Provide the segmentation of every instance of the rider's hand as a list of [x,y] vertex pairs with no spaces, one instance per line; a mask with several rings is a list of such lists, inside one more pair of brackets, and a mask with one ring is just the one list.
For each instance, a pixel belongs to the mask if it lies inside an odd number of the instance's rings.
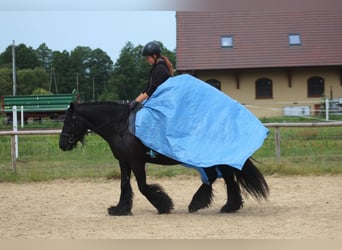
[[129,107],[130,105],[130,110],[134,110],[137,106],[139,103],[140,102],[138,102],[134,100],[135,101],[130,102]]

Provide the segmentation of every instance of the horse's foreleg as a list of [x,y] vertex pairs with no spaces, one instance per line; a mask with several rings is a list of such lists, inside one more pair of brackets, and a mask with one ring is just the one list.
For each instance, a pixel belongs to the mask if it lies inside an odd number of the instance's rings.
[[130,182],[131,173],[131,169],[129,165],[125,163],[120,161],[119,164],[120,164],[121,176],[121,191],[119,203],[115,206],[112,206],[108,208],[108,214],[114,216],[130,215],[131,213],[132,205],[133,201],[133,194]]
[[223,213],[228,213],[235,212],[240,209],[243,205],[243,201],[242,199],[240,187],[235,178],[234,170],[232,167],[228,166],[219,166],[220,169],[226,184],[227,190],[227,200],[226,204],[222,207],[220,212]]
[[171,199],[167,194],[158,184],[148,185],[146,182],[146,180],[145,163],[138,163],[140,164],[135,164],[132,168],[136,178],[139,190],[150,202],[158,211],[159,215],[160,214],[170,213],[174,206],[172,201]]
[[211,203],[213,198],[212,185],[217,178],[217,173],[214,167],[210,167],[212,168],[205,168],[204,170],[208,178],[208,183],[203,183],[194,195],[188,207],[188,211],[191,213],[198,211],[200,209],[209,207]]

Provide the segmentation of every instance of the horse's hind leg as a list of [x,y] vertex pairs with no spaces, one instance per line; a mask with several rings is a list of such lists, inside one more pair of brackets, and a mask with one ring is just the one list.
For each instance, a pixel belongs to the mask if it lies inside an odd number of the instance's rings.
[[234,212],[240,209],[243,205],[243,201],[242,199],[240,187],[236,180],[233,167],[228,166],[220,166],[219,169],[220,169],[226,184],[227,190],[227,194],[228,196],[226,204],[222,207],[220,212],[223,213],[227,213]]
[[121,191],[119,203],[116,206],[112,206],[108,208],[108,214],[114,216],[130,215],[131,214],[133,194],[130,182],[131,173],[131,169],[128,164],[124,163],[120,161],[121,177]]
[[171,199],[163,189],[158,185],[157,184],[149,185],[146,182],[146,177],[145,166],[144,162],[139,164],[135,164],[133,170],[134,173],[137,180],[139,190],[150,202],[158,211],[159,215],[160,214],[170,213],[174,206],[172,201]]
[[214,167],[210,167],[212,168],[207,168],[203,169],[205,172],[208,178],[208,183],[202,183],[202,184],[196,192],[193,197],[188,207],[188,211],[191,213],[198,211],[200,209],[209,207],[212,201],[213,196],[212,187],[213,182],[217,179],[217,173]]

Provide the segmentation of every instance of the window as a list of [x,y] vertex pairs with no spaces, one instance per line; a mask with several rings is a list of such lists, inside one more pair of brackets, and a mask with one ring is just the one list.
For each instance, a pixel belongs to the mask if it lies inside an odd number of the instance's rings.
[[288,37],[289,45],[292,46],[297,45],[301,45],[301,35],[299,34],[289,34]]
[[233,38],[230,34],[229,36],[221,36],[221,47],[224,48],[232,48],[233,46]]
[[324,94],[324,80],[323,78],[318,76],[313,76],[315,77],[311,77],[307,80],[308,92],[308,97],[322,97]]
[[221,90],[221,85],[220,81],[219,81],[215,79],[210,79],[205,82],[216,88],[219,90]]
[[272,81],[271,79],[267,78],[260,78],[255,81],[256,90],[256,99],[269,99],[273,98]]

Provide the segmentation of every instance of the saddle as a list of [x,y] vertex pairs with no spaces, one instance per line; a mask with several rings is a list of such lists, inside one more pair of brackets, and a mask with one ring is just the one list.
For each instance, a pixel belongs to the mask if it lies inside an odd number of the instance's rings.
[[[135,125],[136,115],[139,110],[142,109],[143,105],[140,103],[132,110],[131,111],[128,118],[128,130],[131,134],[135,136]],[[150,156],[151,158],[155,158],[157,157],[157,153],[151,149],[149,149],[146,153],[146,155]]]
[[142,109],[143,105],[140,103],[138,103],[134,109],[130,111],[129,117],[128,120],[128,129],[131,134],[135,136],[135,125],[136,115],[139,110]]

